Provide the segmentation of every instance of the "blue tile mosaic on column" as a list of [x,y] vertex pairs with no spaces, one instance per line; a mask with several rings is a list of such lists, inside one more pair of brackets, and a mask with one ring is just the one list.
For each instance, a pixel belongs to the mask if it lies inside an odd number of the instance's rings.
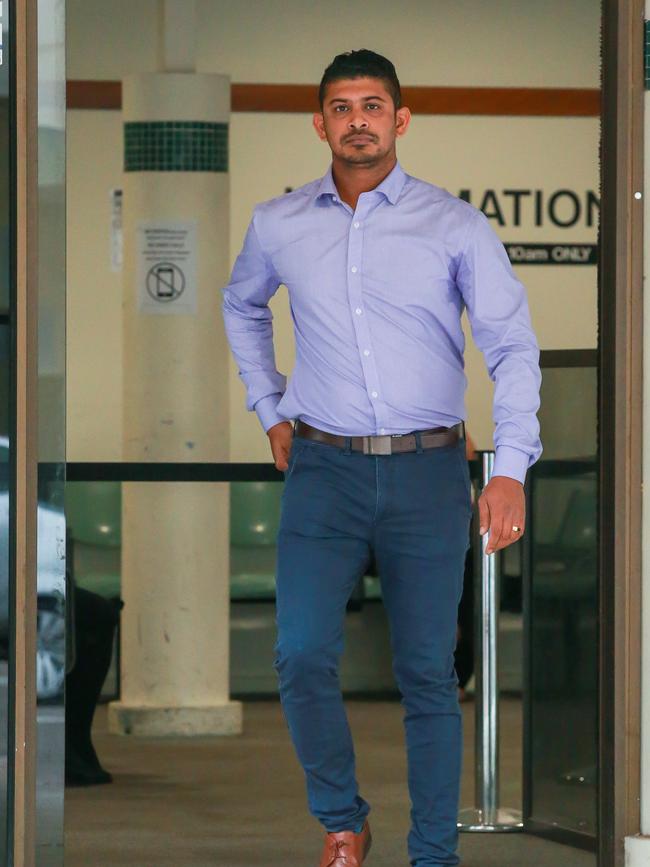
[[650,21],[645,19],[644,24],[644,67],[645,89],[650,89]]
[[124,123],[124,171],[183,171],[228,172],[228,124],[203,121],[130,121]]

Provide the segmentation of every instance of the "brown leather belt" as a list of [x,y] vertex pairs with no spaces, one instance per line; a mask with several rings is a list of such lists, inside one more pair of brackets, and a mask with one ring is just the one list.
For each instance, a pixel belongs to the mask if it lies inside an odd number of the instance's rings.
[[[297,418],[294,424],[294,435],[321,442],[345,448],[347,439],[351,439],[351,450],[373,455],[388,455],[394,453],[417,451],[416,433],[412,432],[402,434],[355,436],[347,437],[330,433],[316,428]],[[434,448],[457,443],[460,437],[465,438],[464,425],[462,421],[452,427],[437,427],[419,431],[422,449]]]

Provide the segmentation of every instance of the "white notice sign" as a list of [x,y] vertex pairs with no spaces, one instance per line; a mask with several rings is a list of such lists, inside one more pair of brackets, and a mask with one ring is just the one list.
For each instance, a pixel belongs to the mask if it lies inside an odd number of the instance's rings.
[[197,262],[196,221],[153,221],[139,223],[137,227],[138,295],[138,312],[150,314],[197,314]]

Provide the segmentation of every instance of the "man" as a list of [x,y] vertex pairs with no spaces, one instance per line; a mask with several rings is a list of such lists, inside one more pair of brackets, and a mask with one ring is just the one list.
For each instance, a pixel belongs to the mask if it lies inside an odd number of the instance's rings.
[[[527,468],[539,457],[539,349],[531,326],[525,290],[512,271],[504,248],[482,212],[441,188],[407,175],[396,159],[395,139],[406,134],[410,118],[392,62],[362,49],[337,56],[324,72],[319,92],[321,110],[312,119],[317,135],[331,148],[332,163],[323,177],[256,207],[222,303],[228,339],[247,391],[247,410],[255,410],[269,440],[276,467],[285,473],[277,552],[277,638],[275,662],[283,710],[306,780],[309,809],[326,830],[320,867],[361,867],[370,846],[369,805],[358,792],[353,745],[337,678],[346,601],[374,552],[391,630],[394,674],[403,698],[412,822],[407,844],[411,865],[457,865],[457,818],[461,752],[461,722],[454,665],[456,624],[471,513],[470,484],[464,441],[464,340],[460,318],[466,306],[473,333],[494,383],[495,471],[479,500],[480,532],[489,532],[489,553],[520,539],[525,525],[523,484]],[[282,283],[288,288],[296,343],[296,365],[290,382],[276,370],[269,299]]]

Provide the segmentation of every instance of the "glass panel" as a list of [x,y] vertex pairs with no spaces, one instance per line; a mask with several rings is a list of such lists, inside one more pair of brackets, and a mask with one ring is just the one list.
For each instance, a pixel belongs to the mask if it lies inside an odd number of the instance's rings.
[[[283,484],[267,482],[230,482],[230,535],[231,661],[230,682],[232,695],[272,694],[277,693],[277,677],[271,666],[276,629],[275,620],[275,592],[276,540],[279,525]],[[376,565],[371,561],[348,602],[346,630],[346,649],[342,658],[340,677],[342,690],[369,693],[396,690],[391,664],[388,625],[384,611]]]
[[546,825],[592,835],[596,834],[598,585],[597,562],[597,485],[596,440],[597,369],[585,367],[544,368],[540,420],[545,453],[531,472],[531,578],[529,624],[530,628],[529,755],[530,814],[528,818]]
[[38,382],[39,452],[38,509],[38,575],[37,694],[38,698],[37,863],[46,867],[63,864],[63,815],[65,735],[64,702],[66,668],[73,660],[69,654],[66,660],[66,619],[72,612],[66,610],[65,521],[63,507],[63,491],[65,467],[65,105],[64,0],[38,0],[38,210],[39,232]]
[[[230,690],[237,695],[277,693],[277,678],[271,666],[275,636],[275,574],[276,540],[283,486],[281,482],[230,482],[229,545],[231,617],[230,624]],[[107,600],[120,600],[122,593],[122,482],[66,482],[65,507],[68,535],[68,565],[76,597],[79,591],[89,605],[94,601],[87,594]],[[396,690],[391,666],[388,627],[380,594],[373,592],[377,581],[372,563],[348,605],[349,645],[342,664],[341,681],[344,690],[371,692]],[[109,667],[100,692],[100,703],[119,697],[119,624],[113,642]],[[371,592],[364,594],[364,584]]]
[[[65,503],[67,534],[68,568],[74,587],[73,594],[76,602],[82,604],[84,612],[89,613],[93,604],[101,606],[103,600],[119,599],[121,595],[121,516],[122,482],[68,482],[66,486]],[[107,673],[97,675],[104,683],[97,683],[101,702],[119,698],[119,627],[112,641],[112,648],[107,651],[109,659]],[[84,697],[72,694],[79,675],[73,672],[69,678],[67,700],[68,721],[72,722],[72,710]],[[83,620],[75,623],[77,640],[81,641],[85,628]]]

